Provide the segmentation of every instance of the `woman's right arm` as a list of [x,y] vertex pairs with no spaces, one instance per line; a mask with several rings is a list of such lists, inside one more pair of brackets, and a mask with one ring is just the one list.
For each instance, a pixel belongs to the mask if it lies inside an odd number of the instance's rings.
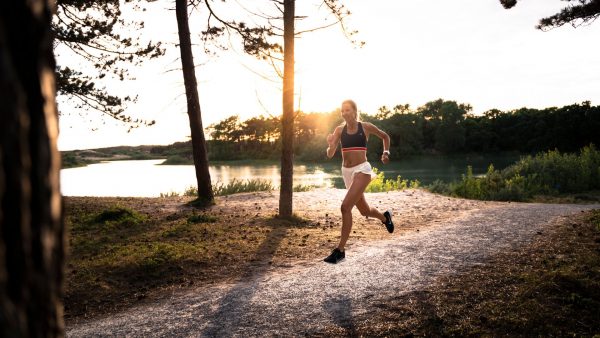
[[329,134],[327,137],[328,146],[327,151],[327,156],[328,158],[332,158],[336,152],[341,135],[341,127],[339,126],[334,130],[333,134]]

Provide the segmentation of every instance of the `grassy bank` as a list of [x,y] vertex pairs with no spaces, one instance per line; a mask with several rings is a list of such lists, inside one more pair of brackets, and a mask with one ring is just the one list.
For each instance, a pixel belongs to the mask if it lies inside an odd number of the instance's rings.
[[561,153],[557,150],[540,153],[534,156],[524,157],[514,164],[502,170],[496,170],[491,164],[483,177],[474,176],[470,167],[460,181],[448,183],[437,181],[427,187],[431,192],[466,198],[485,200],[518,201],[543,200],[549,201],[553,199],[559,201],[563,199],[576,198],[592,200],[600,200],[600,153],[593,144],[581,149],[579,153]]

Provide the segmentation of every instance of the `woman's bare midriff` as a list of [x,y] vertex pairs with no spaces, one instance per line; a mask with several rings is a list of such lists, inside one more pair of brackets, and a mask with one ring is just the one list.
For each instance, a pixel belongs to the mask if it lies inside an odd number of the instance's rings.
[[358,150],[354,151],[342,152],[343,162],[343,166],[347,168],[353,167],[363,163],[367,161],[366,155],[366,151],[361,150]]

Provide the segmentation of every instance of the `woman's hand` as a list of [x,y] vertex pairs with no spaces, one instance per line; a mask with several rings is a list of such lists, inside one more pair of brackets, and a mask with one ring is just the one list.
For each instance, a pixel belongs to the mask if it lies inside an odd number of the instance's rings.
[[381,160],[383,164],[388,164],[389,162],[389,155],[387,153],[383,153],[381,157]]
[[340,126],[336,127],[336,128],[333,133],[327,135],[327,136],[326,140],[328,144],[327,153],[327,157],[331,159],[334,155],[338,146],[338,143],[340,139],[341,128]]
[[383,148],[384,150],[380,160],[385,164],[389,163],[390,138],[388,134],[381,130],[373,124],[364,121],[363,126],[368,134],[373,134],[382,139],[383,143]]
[[333,144],[334,140],[334,135],[332,134],[328,134],[327,138],[327,142],[330,147],[331,147],[335,144]]

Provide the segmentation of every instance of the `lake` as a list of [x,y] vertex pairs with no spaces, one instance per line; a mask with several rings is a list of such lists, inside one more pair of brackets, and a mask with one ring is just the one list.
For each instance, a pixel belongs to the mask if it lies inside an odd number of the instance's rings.
[[[165,160],[137,160],[135,161],[112,161],[89,165],[84,167],[65,169],[61,170],[61,190],[64,196],[119,196],[156,197],[163,193],[182,192],[195,183],[195,171],[192,165],[158,165]],[[475,175],[485,173],[489,164],[493,163],[497,169],[504,168],[519,159],[518,153],[513,155],[441,156],[420,156],[410,157],[384,165],[380,163],[372,163],[374,167],[385,173],[386,178],[395,178],[399,175],[407,179],[417,179],[423,184],[428,184],[437,179],[448,181],[459,179],[466,171],[467,165],[471,165]],[[278,163],[259,163],[253,164],[233,162],[229,164],[210,165],[209,169],[212,182],[226,184],[232,180],[260,179],[272,181],[273,186],[278,187],[280,183],[280,172]],[[340,165],[337,161],[332,160],[324,163],[296,164],[294,168],[294,185],[311,185],[321,187],[332,187],[343,188]]]
[[[65,169],[61,170],[61,190],[64,196],[125,196],[154,197],[173,192],[181,193],[196,182],[194,167],[190,165],[158,165],[165,160],[145,160],[143,161],[112,161],[89,165],[85,167]],[[504,168],[519,159],[519,154],[507,155],[447,156],[420,156],[410,157],[384,165],[380,163],[372,163],[374,167],[385,173],[386,178],[395,179],[398,175],[411,180],[417,179],[423,184],[428,184],[437,179],[448,181],[459,179],[466,171],[467,165],[471,165],[476,175],[485,173],[489,164],[493,163],[497,169]],[[233,162],[226,164],[211,165],[209,169],[212,182],[226,184],[234,180],[261,179],[270,181],[275,187],[279,187],[279,165],[275,162]],[[344,188],[344,184],[341,177],[340,163],[334,160],[322,163],[298,164],[294,165],[294,186],[299,184],[326,187]]]

